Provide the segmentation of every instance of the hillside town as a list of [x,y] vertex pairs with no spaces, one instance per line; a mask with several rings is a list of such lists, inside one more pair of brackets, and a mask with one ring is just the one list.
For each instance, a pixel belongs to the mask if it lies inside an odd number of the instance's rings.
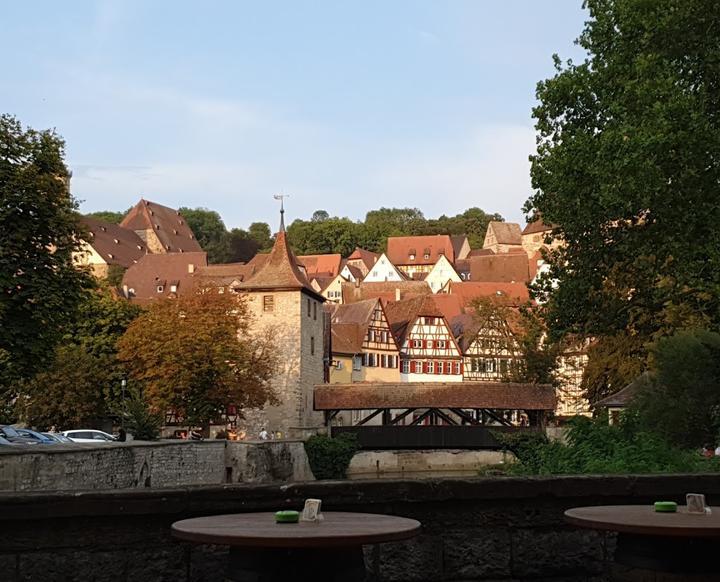
[[0,146],[0,582],[639,582],[720,581],[720,276],[720,4],[717,0],[610,0],[471,2],[146,2],[109,0],[39,1],[4,5]]
[[[561,244],[540,217],[521,228],[519,224],[490,220],[482,247],[472,249],[466,236],[442,235],[390,237],[382,254],[356,247],[352,254],[294,255],[282,218],[271,252],[257,254],[246,263],[211,264],[181,212],[142,198],[117,225],[92,218],[83,219],[90,235],[75,258],[77,264],[90,267],[95,276],[105,279],[113,269],[123,272],[117,292],[122,299],[142,306],[206,289],[237,295],[248,303],[257,329],[275,328],[283,363],[270,382],[281,402],[230,421],[228,428],[243,435],[256,435],[266,426],[272,434],[300,436],[312,434],[327,421],[313,406],[313,388],[319,384],[506,382],[514,380],[523,368],[521,311],[535,309],[527,287],[544,271],[543,251]],[[557,396],[552,416],[556,424],[575,415],[590,415],[590,409],[580,387],[588,343],[579,340],[565,345],[554,370]],[[363,410],[333,416],[332,423],[355,423],[365,415]],[[517,409],[502,421],[518,425],[529,422],[527,414]],[[424,413],[421,409],[399,421],[414,423]],[[485,302],[496,310],[477,309]]]

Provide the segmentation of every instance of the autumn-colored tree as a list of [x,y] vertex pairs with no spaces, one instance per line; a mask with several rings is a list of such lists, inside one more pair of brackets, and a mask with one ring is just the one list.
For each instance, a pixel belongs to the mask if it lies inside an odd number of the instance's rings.
[[269,383],[275,369],[276,354],[270,337],[251,333],[251,318],[244,299],[234,294],[220,293],[214,288],[171,299],[161,300],[153,304],[133,322],[118,343],[118,356],[125,364],[131,378],[144,386],[144,396],[152,407],[159,411],[174,410],[190,424],[207,426],[232,404],[240,410],[277,402]]

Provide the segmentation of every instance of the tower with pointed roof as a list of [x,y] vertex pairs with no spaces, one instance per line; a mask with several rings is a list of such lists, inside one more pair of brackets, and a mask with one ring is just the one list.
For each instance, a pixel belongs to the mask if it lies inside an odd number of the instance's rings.
[[281,432],[283,437],[300,438],[312,435],[323,426],[323,414],[313,411],[313,387],[324,382],[326,362],[324,358],[325,332],[323,303],[326,299],[313,289],[289,246],[281,215],[281,227],[268,258],[257,272],[236,288],[246,297],[249,309],[254,317],[255,333],[271,333],[275,346],[278,366],[272,384],[278,403],[258,410],[245,411],[245,430],[250,438],[257,435],[262,428],[274,433]]

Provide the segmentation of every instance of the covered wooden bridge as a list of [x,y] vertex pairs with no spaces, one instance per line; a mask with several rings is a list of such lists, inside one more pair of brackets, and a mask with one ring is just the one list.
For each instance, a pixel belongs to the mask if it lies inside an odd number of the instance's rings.
[[[422,382],[416,383],[365,383],[316,385],[314,392],[314,409],[325,413],[326,421],[333,435],[348,432],[356,434],[362,448],[382,449],[415,448],[495,448],[500,447],[492,432],[540,431],[544,428],[546,415],[556,408],[555,390],[549,385],[510,383],[466,382],[453,383]],[[363,411],[352,415],[356,420],[349,425],[337,426],[336,419],[346,411]]]

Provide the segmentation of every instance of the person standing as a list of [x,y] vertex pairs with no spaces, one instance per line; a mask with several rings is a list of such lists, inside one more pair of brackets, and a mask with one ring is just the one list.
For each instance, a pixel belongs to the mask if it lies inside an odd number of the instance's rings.
[[263,427],[260,432],[259,434],[259,438],[262,440],[267,440],[269,437],[267,430]]

